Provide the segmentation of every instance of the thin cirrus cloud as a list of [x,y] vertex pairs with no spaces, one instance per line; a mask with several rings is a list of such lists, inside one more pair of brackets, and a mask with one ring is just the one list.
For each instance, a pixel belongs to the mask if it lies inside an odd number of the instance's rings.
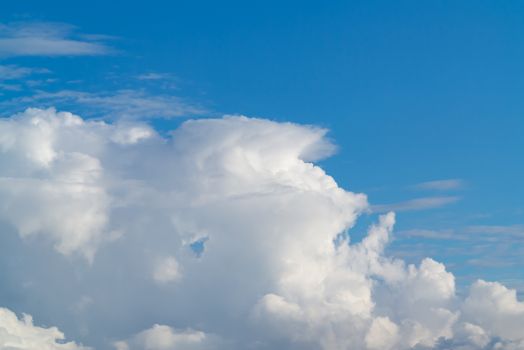
[[461,179],[446,179],[444,180],[437,180],[424,182],[411,186],[413,189],[422,190],[433,190],[440,191],[455,190],[463,188],[465,185],[465,181]]
[[145,73],[141,74],[136,77],[139,80],[146,80],[144,81],[151,80],[162,80],[170,78],[170,75],[162,73],[148,72],[150,73]]
[[435,197],[426,197],[418,198],[400,202],[388,204],[384,204],[372,205],[371,208],[372,212],[381,213],[391,211],[401,212],[406,211],[415,211],[439,208],[458,201],[462,198],[458,196],[439,196]]
[[16,65],[0,65],[0,81],[12,80],[16,80],[27,77],[31,75],[36,73],[40,74],[45,73],[50,73],[50,71],[46,69],[42,68],[38,68],[24,67]]
[[115,51],[103,42],[111,38],[106,36],[88,35],[79,34],[74,26],[62,23],[46,22],[13,22],[15,23],[0,24],[0,58],[20,56],[62,56],[105,55]]
[[47,74],[51,72],[48,69],[40,68],[25,67],[16,65],[0,65],[0,90],[9,91],[21,91],[25,86],[29,86],[35,82],[27,79],[31,76],[37,74]]
[[407,230],[404,230],[396,233],[399,236],[411,238],[417,238],[443,240],[463,240],[468,238],[461,235],[454,230],[449,229],[445,230],[416,229],[411,229]]
[[[412,246],[408,243],[414,239],[418,241],[424,240],[425,251],[429,251],[433,247],[437,247],[438,255],[454,257],[460,256],[467,257],[466,264],[478,268],[482,267],[497,268],[513,267],[518,269],[524,262],[522,258],[524,252],[521,247],[524,240],[524,226],[520,225],[469,225],[464,227],[433,230],[419,228],[397,231],[396,236],[402,242],[394,248],[402,255],[420,256],[421,252],[414,251]],[[510,284],[518,289],[519,293],[523,293],[522,283],[517,283],[513,280]],[[442,245],[445,241],[454,243]]]
[[497,235],[506,235],[515,237],[519,237],[524,239],[524,225],[476,225],[474,226],[469,226],[467,229],[467,233],[472,234]]
[[0,103],[4,108],[9,109],[17,108],[16,106],[24,105],[28,106],[35,105],[43,107],[56,106],[73,109],[89,116],[110,119],[133,119],[168,118],[195,116],[204,114],[208,111],[199,105],[191,103],[179,97],[168,94],[152,94],[145,90],[128,89],[114,91],[100,92],[92,92],[72,90],[63,90],[55,92],[50,92],[41,90],[30,96],[25,96]]
[[485,240],[491,240],[498,239],[503,236],[507,238],[520,239],[524,239],[524,225],[472,225],[459,229],[447,229],[441,230],[419,229],[412,229],[399,232],[403,236],[431,239],[468,240],[466,239]]
[[[308,350],[394,350],[425,349],[512,350],[524,347],[524,305],[512,290],[499,283],[477,280],[463,296],[456,292],[455,277],[443,264],[428,257],[413,265],[386,253],[397,217],[391,212],[379,216],[362,240],[352,243],[347,234],[334,243],[341,233],[348,233],[369,206],[366,195],[347,191],[312,160],[321,159],[332,146],[323,128],[236,116],[186,121],[165,138],[144,122],[126,120],[109,123],[51,109],[30,109],[0,121],[0,229],[0,273],[6,282],[0,285],[0,295],[17,295],[16,301],[2,307],[34,315],[36,321],[17,316],[7,309],[0,315],[0,348],[30,350],[78,350],[87,345],[97,349],[142,350],[206,349],[211,350],[271,349]],[[202,241],[202,251],[195,255],[191,246]],[[68,344],[60,330],[66,330]],[[50,328],[35,325],[57,325]]]
[[0,81],[0,91],[4,90],[5,91],[20,91],[22,90],[22,86],[20,84],[6,83],[1,83]]

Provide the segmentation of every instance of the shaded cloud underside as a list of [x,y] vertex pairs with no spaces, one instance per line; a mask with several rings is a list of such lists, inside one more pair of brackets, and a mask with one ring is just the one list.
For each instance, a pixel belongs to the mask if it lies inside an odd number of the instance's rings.
[[[368,210],[367,196],[346,191],[313,162],[334,152],[323,129],[242,117],[187,121],[166,140],[147,125],[130,121],[111,124],[84,120],[72,114],[34,108],[0,122],[0,221],[6,243],[15,232],[26,241],[17,254],[2,254],[2,272],[15,285],[5,287],[22,291],[26,298],[49,296],[44,307],[25,310],[68,329],[68,334],[86,344],[103,348],[164,350],[185,349],[464,349],[522,349],[524,345],[524,303],[518,301],[515,292],[496,282],[476,281],[465,298],[456,297],[454,276],[443,265],[427,257],[416,267],[384,254],[395,222],[394,213],[383,214],[360,243],[350,244],[348,232],[362,212]],[[55,328],[39,328],[5,309],[0,315],[0,347],[7,349],[83,349],[79,342],[62,343],[62,334]],[[458,199],[454,197],[442,197],[437,201],[420,200],[397,206],[400,211],[415,206],[438,206]],[[197,256],[190,247],[199,241],[203,251]],[[51,244],[59,254],[46,255]],[[79,322],[78,328],[70,324],[71,317]],[[14,273],[25,270],[22,280]],[[34,246],[38,254],[26,254]],[[61,259],[61,255],[69,257],[66,264]]]

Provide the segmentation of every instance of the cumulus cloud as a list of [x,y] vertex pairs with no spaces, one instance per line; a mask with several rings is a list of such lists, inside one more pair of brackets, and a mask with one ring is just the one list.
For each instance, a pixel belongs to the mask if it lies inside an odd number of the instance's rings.
[[[442,264],[428,257],[417,264],[408,264],[385,253],[395,225],[395,213],[382,214],[360,242],[352,242],[350,233],[359,215],[370,209],[365,195],[344,190],[314,162],[332,154],[334,148],[321,128],[237,116],[187,121],[166,138],[160,136],[149,126],[142,123],[87,121],[69,113],[32,109],[0,121],[0,225],[5,228],[0,247],[16,247],[22,251],[16,256],[2,249],[0,270],[8,279],[6,296],[11,288],[25,296],[19,305],[69,328],[66,332],[96,348],[137,349],[363,349],[519,349],[524,341],[524,304],[517,300],[515,292],[497,283],[477,281],[463,299],[456,294],[454,276]],[[54,244],[58,254],[48,255],[46,244],[30,237],[41,237]],[[61,261],[61,256],[84,255],[91,263],[69,259]],[[82,296],[89,296],[87,307],[75,308]],[[25,239],[23,244],[11,241],[16,234]],[[29,302],[35,299],[47,301],[45,307]]]
[[161,283],[165,283],[177,280],[181,277],[180,267],[175,257],[166,257],[158,260],[154,268],[153,277],[157,282]]
[[[107,213],[109,206],[109,198],[101,182],[103,170],[99,160],[94,156],[82,151],[83,147],[98,146],[97,135],[93,134],[91,144],[85,142],[84,132],[86,127],[82,119],[69,113],[57,113],[53,110],[29,110],[10,119],[0,119],[0,162],[2,166],[0,170],[0,195],[2,202],[0,209],[0,218],[16,227],[22,238],[44,233],[55,243],[55,247],[61,252],[67,254],[77,251],[84,253],[87,257],[91,257],[95,246],[100,239],[107,220]],[[104,128],[103,125],[92,124],[87,128]]]
[[497,336],[503,339],[518,341],[523,341],[524,336],[522,331],[524,322],[524,303],[518,301],[515,290],[511,290],[496,282],[488,282],[480,280],[472,285],[469,295],[462,306],[462,310],[465,316],[476,324],[489,332],[488,334]]
[[0,308],[0,348],[6,350],[90,350],[90,348],[71,342],[64,342],[64,334],[55,327],[46,328],[35,326],[30,315],[24,314],[20,320],[15,313],[8,309],[4,308]]

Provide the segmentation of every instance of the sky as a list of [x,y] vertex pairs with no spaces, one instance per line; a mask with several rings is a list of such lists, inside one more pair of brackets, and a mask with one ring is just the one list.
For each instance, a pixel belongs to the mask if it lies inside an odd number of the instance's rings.
[[524,87],[524,3],[517,1],[333,1],[326,3],[303,1],[158,1],[122,3],[93,0],[82,4],[63,1],[13,1],[0,4],[0,257],[0,345],[1,349],[114,349],[118,350],[229,349],[524,349],[524,188],[524,100],[520,97]]

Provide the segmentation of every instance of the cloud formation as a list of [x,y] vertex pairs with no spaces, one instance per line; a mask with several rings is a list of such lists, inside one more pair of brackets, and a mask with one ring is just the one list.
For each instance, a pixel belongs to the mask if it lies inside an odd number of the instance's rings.
[[90,350],[90,348],[79,345],[74,342],[64,342],[64,334],[55,327],[47,328],[38,327],[33,324],[33,320],[31,316],[26,314],[20,319],[11,311],[4,308],[0,308],[0,348],[6,350]]
[[437,208],[459,201],[461,197],[455,196],[440,196],[438,197],[426,197],[418,198],[396,203],[389,204],[385,204],[373,205],[371,209],[375,212],[382,213],[390,211],[402,212],[403,211],[414,211],[430,209]]
[[123,341],[114,342],[115,350],[174,350],[178,349],[193,350],[215,349],[219,344],[214,342],[214,338],[200,331],[196,331],[191,329],[181,330],[176,330],[168,326],[155,324],[150,328],[135,335],[130,339]]
[[62,23],[44,22],[16,22],[14,23],[0,24],[0,58],[4,57],[23,56],[70,56],[93,55],[102,55],[110,53],[111,49],[102,42],[106,37],[83,35],[77,34],[74,26]]
[[[67,328],[67,335],[99,349],[307,349],[341,350],[346,349],[521,349],[524,343],[524,303],[517,300],[515,292],[495,282],[476,281],[464,299],[456,295],[455,278],[444,265],[427,257],[415,266],[385,254],[395,223],[395,213],[382,214],[360,242],[352,242],[349,234],[359,215],[369,209],[366,196],[341,189],[315,162],[333,153],[334,147],[325,137],[326,129],[238,116],[187,121],[165,139],[147,125],[131,121],[111,123],[84,120],[69,113],[29,108],[26,112],[0,120],[0,224],[4,229],[0,247],[18,247],[17,257],[2,250],[0,271],[9,281],[0,293],[8,296],[11,289],[20,294],[16,307]],[[45,299],[45,306],[30,302]],[[12,241],[18,235],[25,242]],[[49,253],[51,244],[57,253]]]
[[37,73],[49,73],[48,69],[37,68],[23,67],[15,65],[0,65],[0,81],[11,80],[15,80],[26,77],[32,74]]
[[465,183],[462,179],[447,179],[445,180],[437,180],[425,182],[420,183],[413,186],[414,189],[423,190],[435,190],[439,191],[454,190],[464,187]]
[[204,108],[187,102],[177,96],[169,95],[159,95],[151,94],[144,90],[139,90],[127,89],[114,92],[90,92],[70,90],[63,90],[55,92],[38,91],[32,95],[13,99],[2,103],[4,107],[11,108],[22,105],[30,105],[49,106],[56,105],[73,107],[81,110],[90,116],[112,120],[123,119],[173,118],[183,116],[188,117],[202,114],[206,112]]
[[20,79],[29,77],[34,74],[50,73],[48,69],[38,68],[25,67],[14,65],[0,65],[0,90],[9,91],[19,91],[23,89],[23,85],[27,85],[34,84],[35,81],[29,80],[20,81]]

